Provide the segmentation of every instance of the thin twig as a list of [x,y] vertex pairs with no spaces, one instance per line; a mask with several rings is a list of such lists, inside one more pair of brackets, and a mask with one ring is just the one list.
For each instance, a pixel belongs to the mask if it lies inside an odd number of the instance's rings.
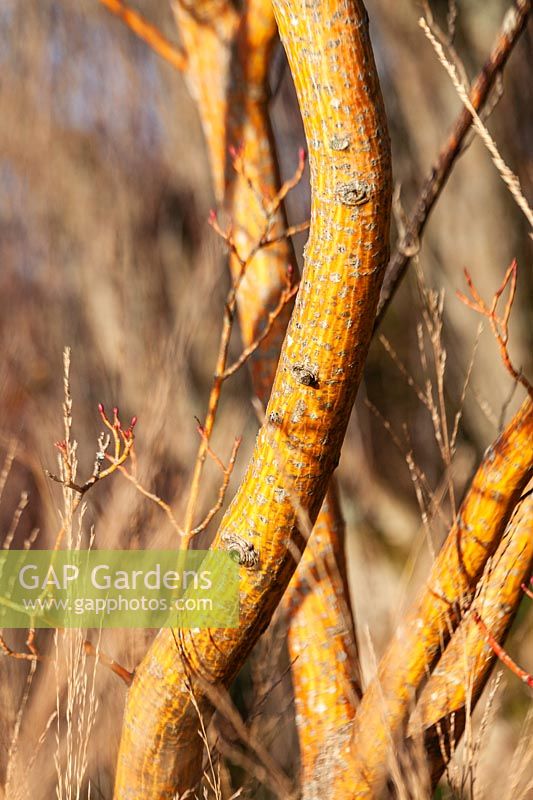
[[[0,636],[0,650],[7,656],[19,660],[24,660],[34,662],[46,661],[48,657],[40,654],[37,649],[34,642],[35,636],[35,630],[30,628],[26,641],[29,652],[18,652],[11,649],[7,644],[2,636]],[[90,641],[85,641],[83,646],[86,654],[95,657],[97,662],[109,668],[129,686],[133,679],[134,673],[127,670],[115,661],[94,647]]]
[[521,668],[510,656],[507,652],[498,642],[483,621],[478,613],[474,610],[473,617],[476,623],[484,633],[491,648],[500,661],[512,671],[523,682],[533,689],[533,676]]
[[179,71],[183,71],[187,65],[187,55],[174,44],[169,41],[154,25],[150,23],[141,15],[131,9],[120,0],[98,0],[101,4],[123,21],[129,29],[148,45],[155,52]]
[[[72,479],[69,465],[70,459],[67,440],[56,442],[56,447],[61,454],[64,466],[65,477],[58,476],[45,469],[46,475],[52,480],[75,492],[78,496],[74,511],[82,496],[100,480],[109,476],[123,465],[132,454],[134,443],[134,428],[137,422],[137,417],[133,417],[128,428],[123,430],[118,414],[118,407],[113,408],[113,421],[107,417],[103,404],[99,404],[98,409],[103,422],[112,435],[100,435],[98,441],[98,448],[91,476],[84,484],[78,484]],[[114,444],[114,457],[107,452],[112,436]],[[101,468],[106,459],[110,462],[110,466],[106,469]]]
[[26,645],[29,652],[19,652],[15,651],[8,646],[3,636],[0,636],[0,651],[2,651],[4,655],[19,660],[32,661],[42,661],[44,657],[39,654],[34,642],[35,636],[35,629],[29,629],[26,641]]
[[217,501],[208,512],[200,524],[191,530],[191,536],[194,536],[205,530],[213,518],[218,512],[222,506],[235,463],[239,447],[242,441],[240,437],[235,440],[228,464],[223,470],[224,479],[219,489]]
[[[494,294],[490,308],[486,304],[480,296],[467,269],[464,272],[471,296],[470,299],[460,292],[456,292],[457,296],[465,305],[488,319],[495,338],[499,347],[502,360],[507,370],[516,383],[520,383],[533,398],[533,386],[522,373],[513,366],[508,351],[508,341],[509,337],[508,330],[509,319],[516,293],[517,277],[517,263],[515,258],[508,268],[501,284]],[[497,312],[498,303],[507,286],[509,286],[509,295],[503,312],[503,316],[499,316]]]
[[[374,329],[379,326],[394,295],[403,278],[411,258],[419,250],[419,243],[432,209],[443,191],[455,163],[462,150],[465,139],[472,126],[473,119],[469,110],[465,106],[458,116],[453,127],[428,173],[407,224],[405,235],[401,237],[389,261],[378,307]],[[531,10],[531,0],[516,0],[506,14],[488,58],[474,81],[468,99],[478,114],[485,105],[493,87],[505,66],[521,34],[525,29]]]
[[173,528],[180,536],[183,535],[183,530],[174,516],[171,506],[156,494],[150,491],[143,486],[134,474],[130,472],[125,466],[122,465],[118,467],[119,472],[144,496],[160,507],[167,516]]
[[114,660],[102,652],[99,648],[95,648],[93,644],[88,640],[86,640],[83,645],[84,651],[86,654],[95,658],[97,662],[108,668],[122,680],[128,686],[130,686],[134,677],[134,672],[129,671]]
[[275,322],[285,307],[296,294],[300,284],[295,284],[282,292],[276,308],[268,314],[267,324],[258,336],[249,346],[244,349],[239,357],[234,363],[227,367],[220,377],[224,380],[236,373],[249,359],[267,337],[271,331]]
[[437,23],[433,15],[430,4],[427,0],[422,0],[422,5],[424,10],[424,14],[429,27],[436,38],[446,50],[450,58],[458,72],[464,85],[470,87],[465,66],[454,46],[456,14],[457,10],[449,6],[447,18],[447,31],[444,31]]
[[[245,258],[239,251],[234,240],[232,226],[225,231],[219,225],[216,212],[212,211],[209,220],[213,228],[226,243],[228,248],[239,264],[240,270],[234,279],[226,300],[223,321],[215,370],[204,423],[200,426],[202,431],[202,438],[196,458],[183,527],[184,533],[181,544],[182,550],[187,548],[194,528],[193,521],[198,499],[203,468],[208,452],[208,447],[218,409],[222,385],[226,377],[228,351],[237,305],[237,292],[248,267],[257,253],[262,249],[274,243],[277,239],[271,236],[277,212],[286,195],[301,179],[305,163],[305,152],[300,149],[298,165],[293,177],[287,180],[272,198],[263,193],[261,203],[265,216],[264,229]],[[232,148],[231,154],[235,171],[247,181],[255,193],[262,193],[254,177],[250,175],[239,151]],[[291,297],[286,297],[287,291],[292,291],[293,271],[289,264],[287,271],[287,289],[283,291],[279,302],[285,306]],[[254,341],[252,351],[229,368],[232,374],[243,364],[256,348]],[[286,231],[285,236],[291,235],[296,229]]]
[[526,218],[531,228],[533,228],[533,212],[525,197],[518,177],[513,173],[504,160],[495,141],[472,104],[468,94],[467,87],[461,78],[455,65],[447,58],[442,45],[435,36],[425,19],[421,18],[419,23],[428,39],[432,45],[441,64],[447,72],[458,95],[466,108],[472,116],[472,125],[489,152],[493,162],[516,203]]
[[301,232],[308,230],[310,226],[310,222],[308,219],[307,221],[287,227],[283,232],[278,235],[265,239],[262,243],[264,247],[274,244],[293,236]]

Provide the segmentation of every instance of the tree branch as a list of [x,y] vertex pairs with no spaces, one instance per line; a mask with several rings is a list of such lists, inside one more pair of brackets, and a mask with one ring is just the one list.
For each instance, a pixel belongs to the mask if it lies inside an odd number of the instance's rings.
[[141,15],[131,9],[120,0],[99,0],[107,9],[123,21],[130,30],[143,41],[147,43],[150,48],[179,71],[183,71],[187,64],[187,58],[184,52],[166,38],[155,26],[150,23]]
[[[432,210],[444,188],[458,157],[462,152],[465,139],[472,126],[473,119],[469,110],[463,107],[446,141],[443,145],[427,176],[412,213],[408,220],[405,233],[397,245],[390,259],[383,285],[374,328],[380,325],[391,301],[402,280],[412,256],[419,248],[419,243]],[[469,99],[475,111],[479,113],[485,104],[495,83],[505,66],[521,34],[524,30],[531,11],[531,0],[515,0],[505,17],[489,56],[475,80],[469,94]]]
[[416,737],[423,730],[428,756],[428,762],[433,788],[437,784],[462,735],[466,721],[466,708],[471,715],[494,666],[496,655],[491,651],[485,630],[478,628],[477,617],[490,629],[492,642],[503,642],[512,624],[522,597],[521,582],[529,576],[533,567],[533,495],[529,495],[519,505],[493,558],[489,560],[476,590],[476,597],[471,610],[461,622],[421,694],[409,725],[409,734]]
[[[351,0],[330,0],[311,6],[303,0],[276,0],[274,8],[295,81],[309,145],[313,201],[310,233],[301,288],[289,326],[266,413],[248,469],[212,545],[224,550],[224,535],[238,535],[260,554],[257,569],[241,568],[241,603],[239,628],[223,630],[180,631],[179,642],[170,630],[161,630],[138,668],[129,693],[118,761],[115,798],[167,798],[194,786],[200,774],[202,748],[197,736],[198,716],[183,686],[197,674],[215,684],[229,684],[245,660],[275,610],[296,566],[287,541],[303,548],[294,498],[313,523],[317,516],[329,480],[336,465],[367,352],[388,249],[391,190],[390,149],[385,116],[362,3]],[[199,689],[197,698],[202,714],[209,715],[209,704]],[[347,145],[343,150],[337,147],[339,131]],[[304,379],[312,373],[313,383]]]
[[414,694],[430,671],[450,636],[471,604],[477,582],[488,559],[495,550],[518,499],[530,479],[533,466],[533,400],[528,396],[504,432],[488,450],[475,476],[448,537],[434,563],[428,580],[417,599],[403,619],[380,662],[377,676],[366,690],[357,714],[351,745],[353,768],[350,780],[342,787],[359,798],[376,798],[385,780],[388,754],[406,722]]

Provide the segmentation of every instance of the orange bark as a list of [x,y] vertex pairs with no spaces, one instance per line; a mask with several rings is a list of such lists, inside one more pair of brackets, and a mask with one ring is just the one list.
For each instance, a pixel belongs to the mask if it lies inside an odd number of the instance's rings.
[[[268,117],[268,93],[267,76],[270,53],[277,29],[270,0],[249,0],[240,22],[232,6],[219,0],[214,3],[205,1],[190,9],[183,3],[174,8],[182,39],[190,55],[187,62],[186,78],[197,101],[208,145],[217,199],[236,221],[236,239],[244,256],[262,233],[264,213],[258,198],[244,178],[228,169],[226,147],[228,143],[242,148],[242,157],[247,169],[271,195],[280,188],[273,139]],[[291,657],[302,765],[301,778],[304,794],[315,785],[318,762],[323,773],[328,771],[326,752],[335,760],[335,752],[325,746],[335,733],[341,734],[353,718],[360,687],[355,636],[345,572],[344,543],[344,525],[333,481],[315,527],[321,533],[314,537],[311,551],[305,553],[301,575],[298,568],[286,594],[289,653]],[[288,242],[281,240],[277,245],[258,252],[249,266],[239,293],[238,309],[244,344],[248,347],[264,323],[269,307],[282,288],[286,263],[292,263],[295,279],[297,271],[293,252]],[[263,403],[267,403],[292,303],[277,320],[252,362],[253,389]],[[305,696],[311,670],[316,703],[327,701],[329,710],[318,725],[307,715],[313,711]],[[276,236],[284,229],[285,219],[281,209],[273,220],[271,236]],[[330,598],[327,608],[308,596],[310,578],[319,597]],[[232,275],[237,276],[240,266],[234,256],[231,260]],[[313,632],[314,649],[305,646],[309,631]],[[133,15],[121,13],[127,25]],[[309,658],[310,654],[318,651],[321,658]],[[230,63],[232,49],[237,57]]]
[[[344,550],[344,524],[334,481],[329,490],[301,563],[298,567],[285,596],[288,645],[297,714],[296,721],[299,737],[301,765],[300,781],[304,797],[313,792],[320,774],[329,776],[338,751],[330,743],[346,737],[360,694],[357,650],[346,573]],[[194,17],[182,10],[177,12],[182,39],[190,52],[190,76],[209,146],[211,161],[219,203],[223,201],[235,225],[235,237],[241,253],[246,255],[264,230],[265,215],[259,199],[242,176],[227,171],[225,142],[240,148],[246,169],[271,196],[278,192],[280,182],[268,112],[268,69],[270,54],[277,29],[270,0],[250,0],[235,31],[234,58],[230,80],[225,78],[224,69],[229,70],[228,40],[215,37],[211,28],[212,41],[200,43],[200,30]],[[296,276],[296,264],[290,243],[283,239],[278,244],[258,252],[249,265],[238,294],[239,319],[244,346],[250,345],[265,322],[265,315],[282,290],[287,264],[291,262]],[[252,360],[252,380],[255,393],[266,407],[290,310],[289,306]],[[272,234],[279,235],[287,225],[281,210],[273,221]],[[213,75],[206,75],[201,71],[216,65],[218,88],[212,91]],[[233,276],[238,274],[240,266],[234,257],[230,263]],[[223,127],[222,115],[227,119],[227,130],[221,135]],[[221,85],[227,84],[225,105]],[[203,52],[202,61],[197,63],[200,46]],[[315,708],[328,708],[317,716]]]
[[208,149],[211,169],[217,201],[222,204],[225,194],[225,167],[228,150],[227,127],[227,98],[229,74],[231,64],[232,48],[240,17],[229,0],[198,0],[198,2],[180,2],[175,4],[174,11],[183,44],[188,55],[185,76],[189,89],[197,104]]
[[347,792],[356,797],[373,798],[379,795],[387,774],[387,761],[390,749],[404,731],[414,696],[464,612],[471,604],[476,584],[488,559],[497,547],[506,525],[522,491],[530,478],[533,465],[533,403],[529,395],[519,411],[493,446],[488,449],[461,507],[456,521],[432,568],[427,584],[397,630],[379,665],[378,675],[366,691],[356,717],[351,745],[352,769],[347,780],[339,779],[339,793]]
[[[223,549],[225,533],[237,534],[260,554],[257,570],[241,569],[241,623],[237,630],[181,631],[179,651],[171,631],[161,630],[137,671],[129,693],[118,763],[115,798],[170,798],[194,785],[198,779],[202,747],[197,734],[198,720],[186,686],[197,672],[214,683],[229,684],[269,621],[296,566],[286,541],[302,546],[296,504],[314,521],[336,464],[367,351],[387,255],[391,186],[389,144],[383,107],[362,4],[353,0],[329,0],[314,8],[301,1],[295,7],[279,0],[274,5],[296,84],[309,146],[313,197],[311,229],[301,287],[287,333],[266,414],[249,467],[212,545]],[[208,715],[208,705],[199,695],[200,709]],[[302,51],[307,56],[302,70]]]
[[344,523],[339,506],[336,488],[334,484],[329,489],[309,542],[284,598],[288,624],[287,641],[294,692],[301,761],[300,774],[301,798],[328,797],[333,775],[342,772],[344,752],[349,744],[353,720],[361,697],[361,688],[355,634],[349,601],[344,548]]
[[488,561],[476,591],[476,600],[456,631],[422,692],[411,720],[409,732],[413,736],[424,730],[432,783],[434,787],[444,771],[444,751],[449,758],[461,736],[465,726],[466,714],[472,712],[496,662],[496,656],[474,618],[476,612],[498,642],[503,642],[510,628],[523,596],[522,585],[533,571],[533,495],[529,494],[522,502],[513,516],[493,558]]
[[[233,223],[235,241],[241,257],[245,260],[265,229],[266,217],[259,198],[241,174],[237,174],[229,161],[229,148],[238,148],[248,171],[272,197],[279,188],[279,177],[273,137],[268,114],[268,65],[277,30],[270,2],[263,0],[249,0],[240,19],[230,3],[217,3],[215,8],[196,2],[193,14],[181,5],[176,7],[176,15],[185,47],[190,54],[187,81],[197,102],[208,147],[217,201],[225,207]],[[286,284],[287,266],[296,262],[289,241],[283,239],[275,244],[258,251],[249,265],[238,290],[237,303],[242,337],[245,347],[254,341],[267,321],[268,313],[273,310]],[[291,309],[289,304],[250,360],[254,390],[265,406],[268,400]],[[280,236],[288,225],[281,208],[272,218],[270,237]],[[230,266],[234,279],[239,275],[240,263],[232,256]]]

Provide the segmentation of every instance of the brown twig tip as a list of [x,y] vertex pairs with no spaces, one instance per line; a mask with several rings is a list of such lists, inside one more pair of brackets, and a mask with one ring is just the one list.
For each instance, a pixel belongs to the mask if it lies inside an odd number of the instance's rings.
[[[533,592],[525,583],[521,583],[521,587],[524,592],[529,598],[533,600]],[[533,576],[532,576],[529,581],[530,584],[533,588]]]
[[[515,381],[523,385],[530,396],[533,396],[533,387],[521,372],[514,367],[509,356],[508,347],[509,333],[508,328],[510,316],[516,293],[517,279],[517,262],[515,258],[508,268],[500,285],[494,293],[490,308],[481,297],[475,286],[469,271],[465,268],[464,273],[471,297],[468,297],[460,291],[456,291],[458,299],[471,309],[488,319],[494,336],[499,347],[502,360],[507,370]],[[501,316],[497,311],[500,299],[507,288],[509,287],[508,298]]]
[[[74,491],[81,497],[97,482],[121,468],[130,457],[134,459],[134,428],[137,422],[137,416],[132,417],[129,427],[123,430],[118,407],[113,407],[113,421],[107,416],[103,403],[98,403],[98,410],[102,421],[110,433],[106,435],[102,432],[98,439],[98,447],[91,477],[84,484],[77,484],[68,476],[64,478],[55,475],[46,470],[47,477]],[[59,441],[54,444],[62,454],[64,461],[68,458],[67,448],[67,442]],[[110,455],[107,450],[112,440],[114,447],[114,454]],[[105,459],[111,463],[106,469],[101,469]]]

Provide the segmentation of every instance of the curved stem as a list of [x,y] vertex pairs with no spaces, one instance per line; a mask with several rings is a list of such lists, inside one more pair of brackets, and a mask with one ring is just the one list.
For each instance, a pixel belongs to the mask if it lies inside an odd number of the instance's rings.
[[[340,742],[354,716],[360,692],[357,648],[346,575],[344,548],[344,525],[334,478],[308,544],[284,597],[288,645],[297,713],[296,722],[299,737],[301,766],[300,781],[304,797],[313,792],[320,775],[329,774],[337,761],[338,749],[331,746],[331,741]],[[248,0],[237,31],[228,90],[226,118],[228,145],[239,148],[239,160],[246,169],[246,175],[231,170],[224,178],[225,154],[222,140],[213,141],[213,117],[223,113],[223,105],[214,100],[201,76],[190,76],[195,81],[200,113],[209,143],[216,188],[226,187],[225,205],[233,221],[239,252],[246,254],[263,233],[265,219],[264,198],[256,189],[255,184],[272,196],[278,194],[280,187],[274,141],[268,114],[268,73],[269,57],[277,31],[270,0]],[[287,264],[291,264],[295,280],[298,268],[289,241],[278,233],[286,224],[282,207],[278,206],[272,221],[271,247],[258,251],[249,265],[239,288],[237,302],[242,339],[246,347],[261,340],[251,363],[253,389],[262,404],[267,404],[292,303],[270,327],[268,311],[283,289]],[[188,49],[197,43],[197,27],[191,17],[178,12],[181,34]],[[240,264],[234,256],[229,262],[234,279],[239,275]],[[327,706],[327,713],[315,714],[313,708]],[[312,683],[314,699],[308,701],[307,690]],[[227,48],[226,42],[217,39],[213,46]],[[220,54],[215,58],[221,65],[227,60]]]
[[[162,629],[137,670],[128,697],[117,771],[115,798],[169,798],[194,786],[199,778],[202,746],[197,736],[198,717],[187,688],[197,672],[215,683],[229,684],[270,620],[296,566],[288,542],[302,550],[299,513],[314,523],[335,467],[365,360],[388,252],[391,191],[390,146],[363,4],[354,0],[327,0],[317,5],[276,0],[274,9],[295,82],[309,145],[312,188],[312,218],[301,285],[282,351],[266,415],[248,469],[212,545],[216,549],[224,547],[224,534],[238,535],[259,553],[258,569],[241,568],[241,611],[238,629],[182,631],[178,649],[172,631]],[[203,715],[209,715],[209,705],[197,686],[198,704]]]

